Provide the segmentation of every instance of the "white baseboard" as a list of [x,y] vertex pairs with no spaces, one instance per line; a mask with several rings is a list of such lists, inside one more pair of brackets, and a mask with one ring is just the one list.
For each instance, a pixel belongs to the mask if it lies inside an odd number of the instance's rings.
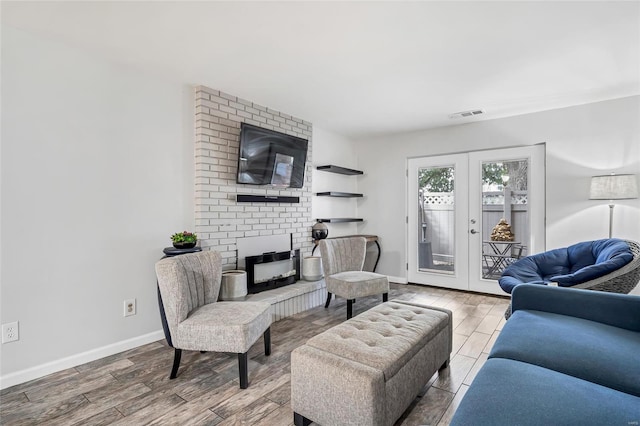
[[402,284],[408,284],[408,280],[407,277],[402,277],[388,276],[389,281],[393,283]]
[[164,334],[162,330],[161,330],[115,343],[47,363],[5,375],[0,377],[0,389],[4,389],[12,386],[43,377],[50,374],[80,365],[150,343],[164,339]]

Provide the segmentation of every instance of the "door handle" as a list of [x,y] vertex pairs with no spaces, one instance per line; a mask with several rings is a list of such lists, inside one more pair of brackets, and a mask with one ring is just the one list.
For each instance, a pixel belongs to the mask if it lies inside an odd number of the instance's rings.
[[470,232],[471,234],[475,234],[480,233],[474,229],[471,229]]

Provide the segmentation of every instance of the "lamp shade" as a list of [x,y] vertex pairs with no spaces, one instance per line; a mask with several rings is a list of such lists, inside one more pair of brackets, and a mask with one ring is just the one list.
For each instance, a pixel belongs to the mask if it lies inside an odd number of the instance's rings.
[[631,174],[610,174],[612,175],[593,176],[591,179],[590,194],[589,199],[598,200],[634,199],[638,197],[638,188],[636,176]]

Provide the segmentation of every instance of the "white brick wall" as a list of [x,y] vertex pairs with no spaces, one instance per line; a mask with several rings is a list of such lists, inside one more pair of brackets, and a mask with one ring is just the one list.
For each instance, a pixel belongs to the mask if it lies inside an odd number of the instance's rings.
[[[303,255],[310,253],[312,248],[311,229],[313,222],[311,215],[312,123],[303,120],[204,86],[197,86],[196,90],[195,197],[195,229],[202,247],[219,251],[222,255],[224,269],[236,268],[236,238],[287,233],[293,234],[293,248],[300,248]],[[242,122],[303,138],[309,140],[304,188],[281,190],[266,186],[236,184],[240,128]],[[235,194],[279,195],[300,197],[300,204],[280,203],[236,203]]]

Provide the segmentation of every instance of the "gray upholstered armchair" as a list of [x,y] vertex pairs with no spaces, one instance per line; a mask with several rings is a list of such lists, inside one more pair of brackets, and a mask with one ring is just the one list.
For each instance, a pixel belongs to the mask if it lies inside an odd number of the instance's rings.
[[271,321],[270,304],[265,302],[217,302],[221,284],[221,255],[213,250],[165,258],[156,263],[156,271],[163,312],[166,318],[165,334],[169,345],[175,349],[174,360],[170,378],[176,377],[180,362],[182,350],[190,350],[234,353],[238,353],[240,389],[248,388],[248,362],[247,353],[250,347],[259,339],[260,335],[264,335],[265,355],[270,355],[270,327]]
[[389,289],[388,278],[384,275],[362,270],[364,264],[366,252],[366,239],[362,237],[350,237],[346,238],[324,239],[319,242],[323,268],[328,293],[325,308],[328,308],[333,294],[347,299],[347,319],[352,318],[352,302],[357,298],[373,295],[383,294],[383,301],[387,301]]

